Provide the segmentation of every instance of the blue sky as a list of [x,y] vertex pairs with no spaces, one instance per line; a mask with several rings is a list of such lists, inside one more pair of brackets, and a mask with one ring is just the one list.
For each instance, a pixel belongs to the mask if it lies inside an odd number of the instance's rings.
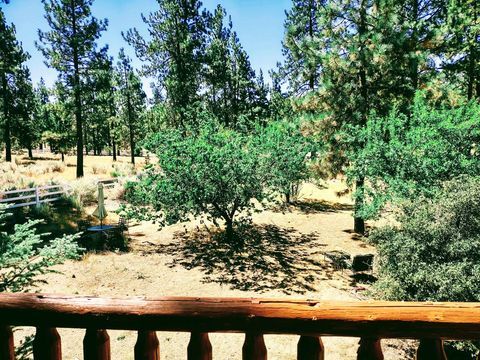
[[[253,67],[257,71],[262,68],[266,77],[268,70],[275,67],[277,61],[282,60],[281,49],[281,42],[284,34],[283,23],[285,18],[284,11],[290,7],[292,0],[204,0],[203,4],[207,9],[213,10],[219,2],[232,17],[234,28],[237,32],[241,42],[248,53]],[[134,62],[134,67],[140,67],[141,63],[135,57],[133,49],[122,40],[121,32],[133,27],[137,28],[141,33],[146,34],[146,27],[140,18],[141,13],[147,14],[157,9],[159,4],[154,0],[95,0],[93,7],[93,14],[98,18],[109,18],[109,27],[99,41],[100,45],[109,44],[109,54],[116,56],[120,48],[124,47]],[[43,58],[34,45],[35,40],[38,40],[37,29],[47,30],[48,26],[43,16],[44,10],[40,0],[13,0],[7,5],[2,5],[8,21],[15,24],[17,31],[17,37],[31,56],[28,65],[32,73],[32,79],[36,84],[42,76],[50,86],[57,76],[55,71],[46,67],[43,62]],[[145,81],[145,89],[149,95],[148,81]]]

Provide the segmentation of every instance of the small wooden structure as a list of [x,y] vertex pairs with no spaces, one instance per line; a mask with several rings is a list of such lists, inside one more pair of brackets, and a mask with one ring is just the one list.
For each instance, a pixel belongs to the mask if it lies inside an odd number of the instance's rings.
[[446,359],[442,339],[480,339],[480,303],[442,303],[384,302],[373,301],[353,302],[236,298],[192,298],[184,297],[142,298],[106,298],[34,294],[4,293],[0,295],[0,360],[14,360],[13,334],[10,326],[35,326],[34,360],[61,360],[61,340],[56,328],[61,327],[86,329],[83,345],[84,359],[93,360],[111,359],[109,337],[105,329],[117,329],[138,330],[138,337],[133,353],[136,360],[160,360],[160,351],[156,331],[183,331],[191,333],[190,342],[185,352],[188,360],[207,360],[212,358],[212,348],[208,336],[209,332],[245,332],[245,340],[242,351],[243,360],[267,360],[267,352],[264,341],[264,334],[289,334],[300,335],[297,352],[297,360],[319,360],[324,358],[324,349],[320,336],[347,336],[360,338],[356,359],[383,359],[380,338],[410,338],[421,339],[417,354],[417,360]]

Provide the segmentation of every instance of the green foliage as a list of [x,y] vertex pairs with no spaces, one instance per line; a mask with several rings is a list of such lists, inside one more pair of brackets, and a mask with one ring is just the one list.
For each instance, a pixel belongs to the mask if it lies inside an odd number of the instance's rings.
[[443,181],[449,180],[463,174],[474,175],[480,172],[480,153],[478,148],[480,141],[480,104],[472,102],[451,108],[435,108],[428,103],[423,93],[419,93],[412,107],[410,116],[401,113],[396,109],[392,110],[389,115],[384,117],[372,116],[364,129],[357,130],[366,145],[361,151],[351,155],[355,169],[365,169],[364,176],[369,180],[365,185],[365,202],[362,212],[365,217],[375,217],[386,204],[403,199],[413,199],[419,196],[432,196]]
[[[79,251],[76,241],[79,236],[73,235],[67,235],[52,240],[46,244],[43,240],[45,234],[38,234],[35,228],[40,221],[36,220],[34,221],[28,221],[22,224],[16,224],[12,233],[4,232],[0,233],[0,292],[8,291],[15,292],[26,291],[31,290],[34,286],[42,281],[38,276],[55,271],[50,268],[68,259],[76,258]],[[0,224],[4,224],[9,214],[2,208],[0,211]]]
[[311,137],[305,136],[301,133],[300,122],[275,121],[269,123],[266,127],[259,130],[259,134],[254,139],[259,149],[261,164],[264,173],[268,175],[266,181],[267,185],[274,191],[278,191],[285,196],[285,202],[289,203],[296,200],[301,183],[309,178],[310,174],[307,164],[307,156],[311,155],[315,152],[316,147]]
[[[421,197],[404,203],[397,218],[398,224],[378,228],[371,233],[370,240],[376,243],[380,259],[380,277],[375,286],[375,295],[388,300],[417,301],[443,301],[476,302],[480,301],[480,257],[478,250],[480,243],[480,178],[463,176],[445,183],[433,197]],[[462,342],[452,344],[455,348],[460,349],[472,355],[478,353],[479,343]]]
[[151,166],[138,184],[128,191],[128,198],[137,205],[150,204],[154,210],[160,211],[160,218],[163,225],[187,220],[189,216],[204,215],[216,224],[220,218],[226,223],[228,237],[232,239],[234,222],[237,220],[236,215],[241,212],[246,219],[254,207],[253,198],[262,201],[265,197],[260,170],[260,158],[257,148],[253,145],[250,137],[232,130],[227,130],[211,122],[207,122],[201,126],[198,132],[184,136],[180,130],[170,130],[158,133],[147,142],[146,147],[158,156],[158,166]]

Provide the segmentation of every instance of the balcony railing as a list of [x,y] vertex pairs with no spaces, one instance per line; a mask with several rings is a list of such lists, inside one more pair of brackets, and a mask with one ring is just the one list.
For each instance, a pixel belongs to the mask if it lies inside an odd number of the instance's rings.
[[382,302],[373,301],[353,302],[240,298],[191,298],[187,297],[139,298],[110,298],[31,294],[15,294],[5,293],[0,295],[0,360],[14,360],[13,334],[10,326],[35,326],[36,332],[33,347],[35,360],[61,360],[61,340],[56,328],[82,328],[87,330],[83,341],[84,359],[93,360],[110,359],[110,342],[106,329],[138,330],[138,336],[134,351],[135,360],[147,360],[161,359],[156,331],[172,331],[191,332],[188,348],[183,350],[188,360],[206,360],[212,358],[212,347],[207,333],[216,332],[238,332],[246,334],[242,354],[244,360],[267,360],[267,352],[263,338],[263,334],[289,334],[300,335],[297,350],[297,360],[323,360],[324,350],[320,336],[347,336],[360,338],[357,359],[383,359],[380,338],[411,338],[420,340],[416,359],[446,359],[443,347],[443,339],[480,339],[480,303],[438,303]]

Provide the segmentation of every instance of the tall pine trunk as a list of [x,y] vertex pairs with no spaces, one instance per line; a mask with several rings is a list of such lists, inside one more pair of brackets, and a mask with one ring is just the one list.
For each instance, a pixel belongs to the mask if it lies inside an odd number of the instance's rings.
[[5,160],[8,162],[12,162],[11,151],[10,124],[10,120],[8,108],[8,98],[7,81],[6,74],[2,72],[2,97],[3,103],[4,125],[4,130],[5,152]]
[[27,146],[28,154],[29,159],[33,159],[33,154],[32,147],[31,143]]
[[[362,102],[360,106],[362,126],[366,126],[369,112],[369,103],[368,90],[367,75],[366,71],[367,67],[365,52],[366,51],[365,46],[363,43],[367,29],[366,16],[367,16],[366,9],[366,0],[362,0],[360,4],[360,22],[358,32],[359,32],[360,50],[359,56],[360,62],[359,74],[360,86],[360,93],[362,98]],[[364,175],[357,176],[356,185],[356,190],[354,216],[354,231],[360,234],[364,234],[365,230],[365,223],[363,218],[358,214],[363,205],[364,192],[363,187],[365,180]],[[363,172],[360,168],[360,172],[363,173]],[[362,143],[360,146],[364,146]]]
[[[78,49],[76,44],[74,44],[73,47],[74,81],[74,97],[75,109],[76,127],[76,131],[77,145],[76,143],[77,154],[76,177],[79,178],[84,176],[83,165],[83,127],[81,103],[80,81],[79,58]],[[74,2],[72,2],[72,12],[73,20],[72,18],[73,31],[72,38],[76,38],[77,34],[77,26],[75,14],[75,9]]]

